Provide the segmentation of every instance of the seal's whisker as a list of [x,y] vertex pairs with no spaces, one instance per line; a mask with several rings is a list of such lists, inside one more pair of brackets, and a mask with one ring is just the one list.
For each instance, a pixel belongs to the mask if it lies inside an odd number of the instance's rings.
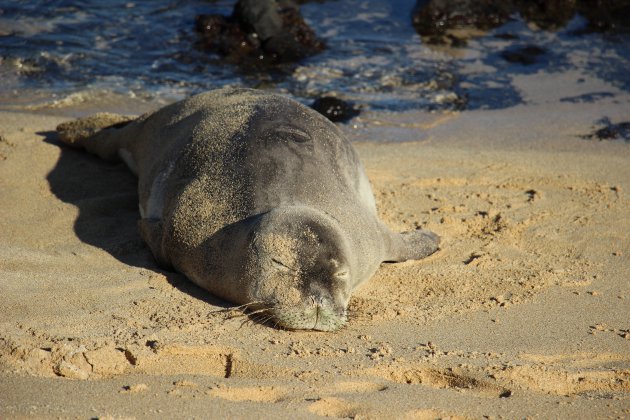
[[368,315],[359,313],[349,313],[347,314],[346,315],[346,320],[349,321],[364,321],[369,320],[369,319]]
[[246,309],[250,307],[251,306],[259,304],[265,304],[265,301],[261,300],[256,300],[258,301],[253,301],[239,306],[235,308],[241,308]]
[[266,316],[261,316],[257,317],[256,321],[260,323],[264,324],[273,319],[275,317],[271,314],[266,314]]
[[253,322],[260,322],[261,316],[259,315],[251,316],[250,314],[249,319]]
[[256,315],[256,314],[268,312],[270,310],[267,308],[262,308],[264,309],[259,309],[248,313],[249,316]]
[[244,321],[243,320],[239,326],[238,330],[239,330],[245,325],[253,321],[249,318],[246,318]]
[[360,316],[355,316],[351,317],[346,317],[347,321],[360,322],[366,321],[369,320],[368,318]]
[[268,322],[273,318],[264,318],[266,319],[262,319],[258,321],[259,324],[264,325],[268,325]]
[[275,318],[273,314],[269,313],[264,313],[261,315],[255,316],[253,319],[252,317],[253,321],[254,321],[264,325]]
[[242,305],[230,307],[212,311],[209,313],[222,313],[240,310],[245,310],[249,308],[251,306],[259,304],[264,303],[264,301],[253,301]]

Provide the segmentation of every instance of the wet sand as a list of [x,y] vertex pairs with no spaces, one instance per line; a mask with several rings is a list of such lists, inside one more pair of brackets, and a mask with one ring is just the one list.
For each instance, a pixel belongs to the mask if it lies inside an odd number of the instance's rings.
[[[442,249],[427,260],[385,265],[351,300],[352,320],[338,333],[284,331],[251,322],[238,312],[215,312],[229,306],[188,282],[182,275],[158,269],[136,231],[137,197],[134,178],[122,164],[110,164],[58,144],[51,130],[89,104],[63,110],[0,111],[0,417],[196,417],[303,418],[320,416],[363,418],[460,418],[501,417],[589,418],[630,417],[630,144],[622,141],[598,142],[581,138],[602,115],[619,122],[627,109],[628,95],[621,92],[590,102],[561,102],[562,83],[538,77],[536,83],[522,82],[527,104],[503,110],[434,114],[416,111],[402,114],[366,113],[345,127],[366,167],[382,219],[397,231],[423,226],[443,236]],[[587,81],[583,89],[598,88]],[[545,82],[557,89],[544,90]]]

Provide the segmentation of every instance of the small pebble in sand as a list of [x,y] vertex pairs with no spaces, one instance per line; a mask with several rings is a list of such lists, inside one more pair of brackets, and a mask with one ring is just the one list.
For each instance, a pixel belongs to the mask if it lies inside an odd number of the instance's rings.
[[129,385],[123,386],[123,391],[121,392],[132,393],[137,393],[145,391],[148,389],[148,385],[144,383],[138,383],[140,384]]

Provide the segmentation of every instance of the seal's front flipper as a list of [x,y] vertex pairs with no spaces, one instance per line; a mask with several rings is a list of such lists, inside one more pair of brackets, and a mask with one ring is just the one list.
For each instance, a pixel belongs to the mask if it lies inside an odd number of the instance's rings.
[[421,229],[419,230],[401,233],[390,233],[389,238],[389,244],[386,254],[385,262],[400,262],[410,260],[417,260],[422,259],[434,253],[439,249],[440,237],[431,231]]
[[140,219],[138,222],[138,226],[142,239],[147,243],[159,266],[170,270],[172,267],[169,261],[164,257],[162,243],[162,222],[158,219]]
[[81,148],[85,148],[88,152],[96,154],[102,158],[108,160],[116,160],[118,157],[118,151],[123,145],[123,138],[117,134],[117,130],[122,128],[134,120],[134,118],[110,113],[99,113],[76,120],[62,123],[58,125],[56,129],[62,142],[70,146]]

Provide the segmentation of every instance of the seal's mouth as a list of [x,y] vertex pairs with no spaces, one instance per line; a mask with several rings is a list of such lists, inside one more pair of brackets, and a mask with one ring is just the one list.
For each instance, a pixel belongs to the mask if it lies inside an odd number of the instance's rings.
[[277,309],[274,310],[274,317],[277,321],[279,326],[287,329],[298,330],[333,331],[337,330],[344,326],[347,320],[345,310],[343,314],[338,314],[330,309],[317,306],[303,310],[296,308],[292,308],[287,310]]
[[317,302],[311,297],[308,305],[287,306],[275,304],[252,312],[254,320],[275,327],[290,330],[336,331],[345,325],[347,321],[347,317],[346,310],[336,311],[328,305]]
[[345,313],[340,315],[327,308],[316,307],[306,309],[292,308],[288,309],[276,308],[272,309],[273,317],[279,327],[292,330],[336,331],[345,325],[347,319]]

